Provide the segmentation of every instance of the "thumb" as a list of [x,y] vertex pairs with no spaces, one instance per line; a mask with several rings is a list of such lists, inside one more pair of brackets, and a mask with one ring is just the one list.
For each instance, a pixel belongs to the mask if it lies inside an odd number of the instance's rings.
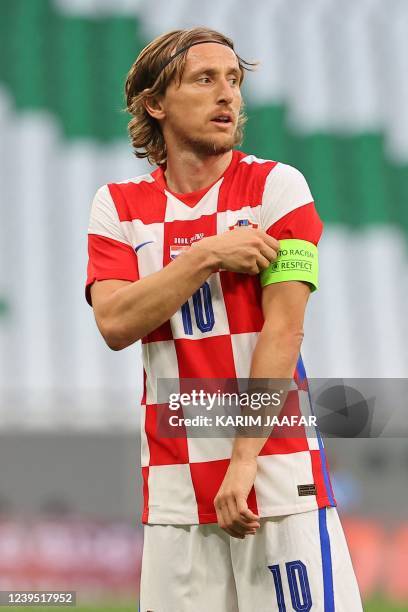
[[248,505],[246,499],[242,497],[238,500],[237,501],[237,507],[239,512],[242,517],[249,521],[258,520],[260,517],[251,511],[248,507]]

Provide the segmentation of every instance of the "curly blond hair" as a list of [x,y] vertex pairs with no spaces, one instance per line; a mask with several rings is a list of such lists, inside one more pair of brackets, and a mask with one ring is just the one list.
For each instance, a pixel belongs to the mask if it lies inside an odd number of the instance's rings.
[[[189,29],[171,31],[156,38],[143,49],[128,72],[125,85],[126,109],[132,117],[128,124],[128,131],[135,155],[139,158],[147,158],[151,164],[164,165],[167,157],[166,145],[161,128],[157,120],[150,116],[145,107],[145,101],[150,98],[164,94],[167,87],[174,78],[180,84],[183,75],[188,49],[180,53],[162,69],[163,65],[179,50],[202,41],[213,41],[229,46],[235,53],[233,41],[224,35],[212,29],[198,27]],[[243,104],[239,116],[234,145],[241,144],[243,137],[243,127],[246,121]],[[245,70],[252,70],[256,63],[247,62],[237,55],[239,66],[241,72],[240,86],[243,80]]]

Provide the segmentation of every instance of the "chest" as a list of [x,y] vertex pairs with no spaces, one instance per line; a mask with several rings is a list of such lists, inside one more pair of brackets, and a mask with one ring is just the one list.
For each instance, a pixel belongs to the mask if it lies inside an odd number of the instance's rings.
[[147,224],[138,219],[128,223],[128,237],[135,251],[138,261],[139,274],[142,278],[160,270],[185,251],[195,242],[207,237],[222,234],[229,231],[233,231],[239,227],[260,227],[260,206],[244,206],[236,210],[229,210],[222,212],[215,211],[206,213],[195,208],[186,211],[185,218],[180,219],[176,218],[159,223],[153,223]]

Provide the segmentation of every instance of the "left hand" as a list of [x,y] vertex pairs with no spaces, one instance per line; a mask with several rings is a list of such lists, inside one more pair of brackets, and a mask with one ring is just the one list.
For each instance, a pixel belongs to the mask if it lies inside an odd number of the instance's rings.
[[246,535],[254,535],[260,526],[259,517],[248,508],[247,499],[254,482],[257,471],[257,463],[256,458],[244,459],[239,459],[233,458],[231,461],[221,486],[214,500],[214,504],[217,516],[217,520],[220,527],[233,537],[244,539]]

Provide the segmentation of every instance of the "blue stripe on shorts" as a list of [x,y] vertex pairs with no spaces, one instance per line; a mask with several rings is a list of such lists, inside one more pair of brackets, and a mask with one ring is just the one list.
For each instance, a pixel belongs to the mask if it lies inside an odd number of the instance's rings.
[[324,612],[335,612],[332,565],[330,539],[327,527],[327,508],[323,508],[319,510],[319,528],[322,564],[324,595]]

